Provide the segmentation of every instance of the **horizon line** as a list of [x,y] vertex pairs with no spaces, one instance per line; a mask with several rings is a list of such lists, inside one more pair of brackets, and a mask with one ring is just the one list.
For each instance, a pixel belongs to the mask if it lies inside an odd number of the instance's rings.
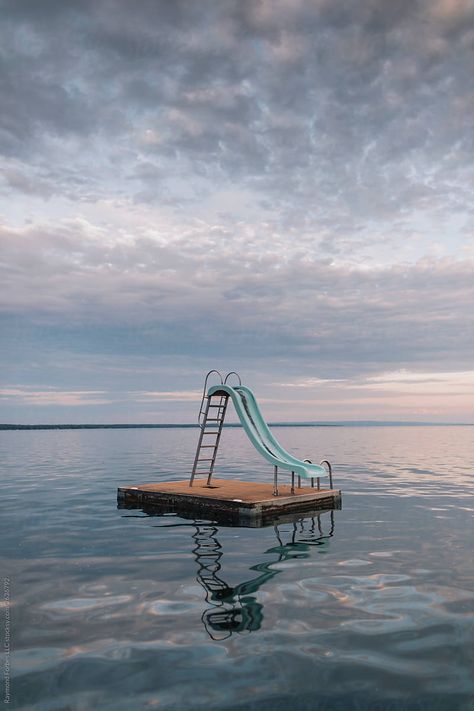
[[[192,429],[199,428],[199,423],[81,423],[77,424],[69,423],[44,423],[34,424],[0,423],[0,431],[23,430],[83,429],[180,429]],[[332,421],[277,421],[267,423],[272,427],[331,427],[354,426],[474,426],[474,422],[448,422],[392,420],[336,420]],[[239,421],[234,423],[225,423],[223,427],[243,427]]]

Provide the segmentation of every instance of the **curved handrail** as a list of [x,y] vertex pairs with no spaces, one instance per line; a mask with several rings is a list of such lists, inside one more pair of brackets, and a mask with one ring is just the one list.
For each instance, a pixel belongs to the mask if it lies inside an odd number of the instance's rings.
[[206,391],[207,383],[209,376],[213,373],[217,373],[215,374],[219,375],[221,385],[222,383],[223,385],[223,377],[219,370],[213,369],[211,369],[207,374],[205,380],[204,388],[204,392]]
[[203,409],[204,400],[206,399],[207,395],[207,385],[209,377],[211,374],[215,373],[219,376],[220,380],[220,384],[223,385],[224,383],[222,374],[217,369],[212,369],[206,375],[204,384],[203,393],[200,405],[198,417],[198,424],[201,425],[201,419],[205,412]]
[[325,460],[321,460],[320,465],[320,466],[327,465],[329,478],[329,484],[331,489],[333,488],[332,473],[332,466],[329,461],[324,459]]
[[227,384],[227,383],[229,376],[233,375],[237,376],[238,381],[238,385],[240,386],[242,385],[240,375],[235,371],[229,371],[226,376],[223,384]]

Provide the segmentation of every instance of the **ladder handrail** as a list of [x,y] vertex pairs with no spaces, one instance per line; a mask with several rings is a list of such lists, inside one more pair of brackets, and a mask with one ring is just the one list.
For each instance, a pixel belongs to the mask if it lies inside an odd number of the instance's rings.
[[226,376],[223,384],[227,384],[227,383],[229,376],[233,375],[237,376],[239,382],[239,386],[243,385],[242,384],[240,376],[236,371],[229,371]]
[[201,427],[201,416],[205,414],[205,412],[203,409],[204,400],[206,399],[207,395],[207,383],[210,375],[215,373],[219,376],[220,380],[220,384],[224,384],[223,377],[221,373],[217,369],[212,369],[207,373],[204,384],[203,393],[200,405],[198,417],[198,423]]

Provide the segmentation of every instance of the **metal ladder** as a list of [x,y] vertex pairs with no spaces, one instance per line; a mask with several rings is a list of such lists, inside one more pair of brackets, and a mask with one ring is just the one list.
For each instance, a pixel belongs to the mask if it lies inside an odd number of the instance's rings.
[[207,383],[211,374],[215,373],[219,376],[221,385],[226,383],[230,375],[238,375],[233,371],[227,374],[225,381],[218,370],[211,370],[206,376],[198,418],[200,433],[189,486],[192,487],[196,474],[207,477],[206,486],[210,486],[225,418],[229,397],[226,393],[216,393],[208,398],[207,391]]

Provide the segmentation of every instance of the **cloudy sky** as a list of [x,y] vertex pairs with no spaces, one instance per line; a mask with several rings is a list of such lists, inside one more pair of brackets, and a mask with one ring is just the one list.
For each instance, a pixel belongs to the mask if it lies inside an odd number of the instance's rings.
[[0,422],[193,422],[204,373],[211,368],[237,370],[262,399],[264,412],[272,420],[418,420],[474,422],[474,0],[93,0],[0,0],[0,231],[1,351]]

